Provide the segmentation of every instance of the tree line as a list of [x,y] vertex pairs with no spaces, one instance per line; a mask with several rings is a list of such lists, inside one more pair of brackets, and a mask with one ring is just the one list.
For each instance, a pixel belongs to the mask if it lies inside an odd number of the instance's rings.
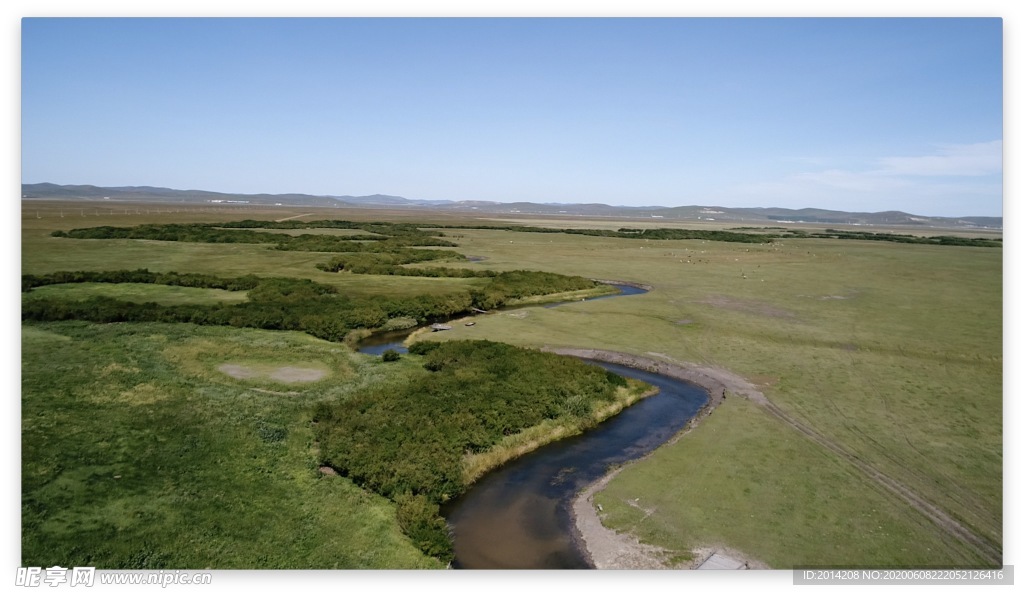
[[[190,223],[146,224],[130,227],[101,226],[52,232],[51,236],[79,239],[139,239],[204,243],[230,243],[271,244],[276,249],[282,250],[336,252],[388,252],[417,246],[455,247],[456,244],[422,231],[415,233],[405,228],[391,230],[392,235],[385,234],[361,236],[355,238],[322,234],[303,234],[295,236],[237,227],[237,224],[253,225],[257,222],[245,221],[217,224]],[[422,250],[422,259],[447,258],[453,256],[451,252]],[[425,256],[429,253],[436,256]]]
[[[218,224],[149,224],[123,228],[106,226],[53,232],[52,236],[86,239],[151,239],[171,241],[274,244],[274,249],[347,253],[383,253],[404,254],[405,264],[445,258],[463,259],[462,254],[446,251],[423,250],[404,252],[414,246],[457,247],[455,243],[445,239],[443,232],[422,229],[474,229],[511,231],[527,233],[559,233],[590,236],[652,240],[700,240],[763,244],[778,239],[804,238],[865,240],[915,244],[985,247],[1002,247],[1002,239],[968,238],[944,235],[927,237],[892,233],[827,229],[823,232],[785,229],[782,233],[747,233],[739,231],[753,228],[734,228],[730,230],[698,230],[674,228],[620,228],[616,230],[557,228],[511,225],[470,225],[363,222],[339,220],[324,220],[305,222],[292,220],[279,222],[271,221],[244,220]],[[359,259],[351,261],[335,260],[323,264],[325,270],[354,270],[375,271],[367,274],[407,275],[387,266],[385,259]],[[255,231],[259,229],[316,229],[317,228],[366,230],[367,235],[342,237],[319,234],[305,234],[294,236]],[[419,276],[477,276],[476,274],[449,272],[424,274]]]
[[771,243],[771,236],[764,234],[753,234],[719,230],[697,230],[673,228],[657,228],[647,229],[621,228],[617,230],[562,228],[552,228],[512,225],[499,226],[483,225],[434,225],[433,227],[448,229],[475,229],[509,231],[529,233],[559,233],[588,236],[654,240],[687,240],[691,239],[747,243]]
[[149,283],[248,291],[248,301],[229,304],[173,304],[141,303],[100,296],[78,301],[51,297],[22,301],[22,320],[86,320],[96,322],[181,322],[198,324],[301,331],[326,340],[341,341],[353,329],[379,329],[393,318],[411,318],[422,324],[470,313],[474,309],[493,309],[519,298],[597,287],[597,283],[588,279],[534,271],[516,271],[495,273],[487,285],[443,295],[426,295],[367,298],[343,295],[333,286],[306,279],[256,276],[232,277],[173,272],[156,273],[142,269],[133,271],[64,271],[41,275],[23,275],[21,289],[25,292],[42,285],[95,282],[118,283]]
[[926,237],[905,234],[859,231],[848,231],[832,229],[826,229],[825,232],[816,232],[804,233],[799,236],[804,237],[835,239],[845,239],[894,242],[898,243],[955,246],[990,247],[1002,247],[1002,239],[970,238],[943,235]]

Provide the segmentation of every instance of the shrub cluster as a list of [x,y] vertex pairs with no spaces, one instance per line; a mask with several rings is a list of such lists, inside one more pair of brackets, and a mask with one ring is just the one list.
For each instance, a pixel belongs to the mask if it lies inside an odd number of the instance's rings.
[[[132,283],[149,284],[243,291],[253,289],[269,279],[250,275],[232,278],[219,277],[205,274],[168,272],[162,273],[151,272],[147,269],[98,271],[62,271],[40,275],[26,274],[22,276],[22,291],[28,291],[33,288],[48,285],[74,283]],[[321,285],[323,291],[329,293],[334,292],[333,286]]]
[[393,275],[428,277],[447,277],[468,278],[493,276],[494,272],[443,267],[429,268],[405,268],[400,265],[444,258],[464,260],[464,256],[458,253],[429,250],[418,250],[405,248],[385,253],[351,253],[333,257],[329,261],[315,265],[318,269],[329,272],[348,272],[358,274]]
[[486,310],[500,307],[512,300],[535,296],[589,289],[597,287],[598,283],[592,280],[577,276],[569,276],[552,273],[533,271],[518,270],[498,273],[494,275],[490,283],[482,288],[470,291],[475,307]]
[[935,236],[927,237],[904,234],[880,233],[861,231],[847,231],[828,229],[823,232],[805,232],[801,237],[882,241],[913,244],[947,245],[956,246],[991,247],[1002,247],[1002,239],[969,238],[950,236]]
[[640,229],[624,228],[617,230],[560,228],[550,228],[512,225],[502,226],[470,225],[439,225],[435,227],[459,229],[477,229],[498,230],[533,233],[559,233],[590,236],[639,239],[676,240],[693,239],[748,243],[766,243],[771,241],[769,236],[761,234],[752,234],[715,230],[693,230],[673,228]]
[[363,486],[398,501],[404,529],[428,553],[439,551],[444,524],[437,516],[436,505],[464,492],[461,463],[464,454],[486,451],[503,438],[549,419],[586,416],[597,402],[612,400],[616,386],[625,385],[625,380],[614,374],[571,358],[488,341],[455,341],[442,343],[424,342],[413,344],[409,353],[422,356],[425,371],[401,388],[366,391],[346,401],[318,405],[315,415],[317,437],[324,462]]
[[436,296],[422,296],[377,300],[333,294],[334,288],[299,279],[268,279],[249,291],[249,301],[233,304],[187,304],[165,305],[151,302],[141,303],[100,296],[78,301],[50,297],[28,300],[22,303],[22,320],[86,320],[96,322],[180,322],[197,324],[302,331],[326,340],[341,341],[350,330],[361,328],[379,328],[392,318],[409,317],[422,321],[449,317],[469,310],[470,295]]
[[[456,247],[455,243],[442,239],[444,233],[427,231],[420,228],[473,229],[500,230],[533,233],[560,233],[591,236],[653,240],[680,240],[693,239],[747,243],[770,243],[773,239],[801,237],[824,239],[849,239],[921,244],[987,247],[1002,247],[1001,240],[995,239],[942,236],[923,237],[914,235],[828,229],[824,232],[785,230],[781,233],[743,233],[737,230],[757,229],[748,227],[738,227],[731,230],[696,230],[673,228],[621,228],[617,230],[557,228],[510,225],[505,226],[366,223],[338,220],[303,222],[293,220],[284,222],[246,220],[219,224],[150,224],[127,228],[109,226],[53,232],[53,236],[89,239],[154,239],[158,240],[224,243],[262,243],[275,244],[276,249],[349,253],[392,253],[411,246]],[[254,231],[258,229],[310,229],[314,228],[361,229],[368,235],[341,237],[318,234],[291,236]],[[406,261],[402,264],[452,256],[452,253],[434,251],[437,256]],[[387,268],[374,268],[372,274],[409,274],[398,272],[381,272]],[[372,268],[371,264],[388,264],[361,262],[352,265]],[[455,273],[420,276],[461,276]],[[346,267],[329,268],[330,262],[324,270],[341,270]],[[777,227],[759,228],[768,230],[783,229]]]
[[397,519],[401,529],[421,551],[444,561],[450,561],[453,557],[453,548],[447,524],[439,512],[439,505],[421,494],[414,495],[410,492],[404,492],[395,497],[397,508]]
[[[102,226],[53,232],[51,236],[81,239],[139,239],[207,243],[230,243],[273,244],[276,249],[287,250],[329,252],[391,252],[412,246],[431,246],[454,247],[454,243],[415,229],[382,226],[373,228],[379,235],[367,235],[354,238],[319,234],[305,234],[294,236],[258,231],[246,227],[253,226],[265,229],[279,227],[268,225],[264,222],[244,221],[216,224],[147,224],[131,227]],[[439,252],[444,257],[451,255],[447,252]]]
[[[779,227],[738,227],[731,230],[694,230],[671,228],[642,229],[638,228],[621,228],[617,231],[589,229],[563,229],[522,226],[448,225],[439,227],[458,229],[485,229],[535,233],[560,233],[604,237],[627,238],[653,240],[678,240],[693,239],[747,243],[770,243],[775,239],[807,238],[824,239],[844,239],[882,241],[902,243],[988,247],[1002,247],[1002,239],[970,238],[947,236],[924,237],[905,234],[881,233],[862,231],[847,231],[828,229],[823,232],[813,232],[801,230],[792,230]],[[740,230],[784,230],[780,233],[741,233]]]
[[490,284],[480,290],[469,290],[449,294],[383,298],[356,298],[338,294],[335,287],[306,279],[250,276],[227,278],[200,274],[155,273],[142,269],[134,271],[87,271],[57,272],[44,275],[23,275],[22,291],[48,284],[98,282],[151,283],[248,291],[248,301],[234,304],[176,304],[138,303],[100,296],[80,301],[70,301],[52,297],[29,300],[22,305],[22,320],[87,320],[95,322],[184,322],[198,324],[303,331],[322,339],[339,342],[353,329],[373,329],[383,327],[390,320],[402,318],[424,323],[445,319],[469,312],[474,308],[488,309],[500,306],[515,298],[552,293],[596,286],[594,282],[586,279],[539,272],[519,271],[495,274]]

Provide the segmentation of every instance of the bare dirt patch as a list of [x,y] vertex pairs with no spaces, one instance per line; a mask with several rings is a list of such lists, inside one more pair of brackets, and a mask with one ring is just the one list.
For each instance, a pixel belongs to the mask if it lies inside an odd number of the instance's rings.
[[[690,559],[677,556],[676,552],[640,542],[636,537],[609,529],[603,525],[598,511],[593,502],[593,496],[607,485],[623,468],[613,471],[589,486],[577,496],[573,503],[573,516],[577,533],[577,539],[581,540],[591,563],[596,569],[698,569],[712,559],[718,566],[709,565],[705,568],[716,567],[734,569],[766,569],[770,567],[734,549],[722,546],[695,548]],[[628,504],[641,508],[638,503],[630,502]]]
[[706,546],[693,549],[695,557],[691,567],[700,570],[713,570],[768,569],[771,568],[759,560],[751,559],[740,551],[724,546]]
[[288,366],[275,369],[270,375],[270,378],[277,381],[286,383],[305,382],[313,382],[322,378],[326,375],[326,371],[309,368],[301,368]]
[[273,368],[263,368],[230,363],[219,365],[218,370],[234,378],[246,380],[255,379],[265,379],[283,383],[295,383],[314,382],[326,376],[327,371],[321,369],[284,366]]
[[711,295],[695,303],[709,305],[718,308],[750,314],[774,318],[789,319],[796,319],[796,314],[790,311],[765,302],[720,295]]
[[602,523],[593,502],[594,494],[604,488],[607,484],[618,473],[617,469],[591,485],[578,495],[573,502],[573,515],[577,532],[592,565],[598,569],[662,569],[671,568],[668,561],[672,552],[657,547],[642,543],[634,537],[608,529]]

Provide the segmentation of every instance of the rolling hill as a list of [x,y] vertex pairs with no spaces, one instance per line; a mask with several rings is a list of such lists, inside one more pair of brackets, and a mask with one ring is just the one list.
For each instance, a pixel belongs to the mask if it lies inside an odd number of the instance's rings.
[[736,208],[698,205],[671,207],[657,206],[632,207],[592,203],[553,203],[429,200],[421,200],[378,194],[368,196],[288,194],[236,194],[197,190],[183,190],[146,186],[103,187],[89,185],[61,185],[49,183],[22,184],[22,199],[56,199],[67,200],[210,204],[220,203],[283,206],[394,208],[427,209],[472,212],[484,214],[514,214],[662,219],[671,220],[719,221],[745,225],[770,225],[792,223],[812,223],[846,225],[894,225],[905,226],[1002,229],[1002,217],[931,217],[914,215],[899,211],[869,212],[849,212],[810,208],[798,209],[776,208]]

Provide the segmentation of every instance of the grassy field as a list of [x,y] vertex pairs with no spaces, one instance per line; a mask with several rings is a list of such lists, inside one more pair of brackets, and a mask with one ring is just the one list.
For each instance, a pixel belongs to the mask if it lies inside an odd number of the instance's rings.
[[148,284],[128,283],[80,283],[78,284],[60,284],[36,288],[30,293],[26,294],[25,299],[54,298],[73,300],[82,300],[97,296],[107,297],[134,302],[152,302],[169,305],[176,304],[194,304],[235,303],[247,300],[247,292]]
[[[754,382],[783,411],[908,487],[990,541],[1002,541],[1002,250],[835,240],[790,240],[763,245],[700,241],[651,241],[483,230],[452,230],[459,252],[487,259],[463,265],[499,270],[528,269],[650,284],[655,289],[646,295],[478,316],[474,327],[457,326],[443,337],[499,340],[516,344],[599,348],[724,367]],[[598,496],[611,527],[634,531],[646,541],[682,553],[701,546],[727,545],[776,567],[811,565],[935,566],[978,565],[983,560],[854,468],[755,406],[731,399],[692,434],[623,472]],[[147,222],[277,219],[307,212],[295,209],[182,212],[56,216],[59,205],[44,205],[38,219],[28,207],[23,220],[23,273],[85,269],[142,268],[236,275],[251,273],[310,278],[361,296],[448,292],[478,285],[478,279],[436,279],[330,274],[313,268],[324,254],[274,251],[262,246],[52,238],[49,231],[96,225],[132,225]],[[227,342],[257,336],[251,331],[144,326],[68,324],[28,326],[23,341],[24,438],[32,435],[29,399],[68,398],[112,380],[97,375],[111,363],[141,369],[142,353],[168,355],[157,336]],[[344,481],[317,480],[295,408],[273,422],[289,430],[269,473],[322,498],[302,509],[316,517],[326,486],[372,503],[372,517],[387,527],[388,501],[367,496]],[[240,387],[256,381],[225,379],[196,356],[148,367],[186,400],[199,395],[178,377],[183,365],[204,381]],[[52,467],[59,445],[50,454],[25,450],[24,485],[56,490]],[[135,444],[113,436],[84,455],[82,467],[106,465],[102,449],[123,446],[123,463],[145,468]],[[139,423],[182,423],[181,401],[141,396],[155,411]],[[59,345],[74,385],[41,373]],[[253,424],[224,409],[207,412],[204,424]],[[388,212],[334,209],[336,219],[385,220]],[[296,400],[250,390],[247,396],[275,406],[299,407]],[[70,494],[86,494],[99,480],[82,471]],[[425,564],[421,558],[376,558],[377,566]],[[74,333],[95,335],[103,350],[83,350]],[[248,445],[230,460],[261,461],[267,457]],[[114,518],[133,508],[127,500],[96,515]],[[308,391],[328,391],[341,378],[340,371]],[[427,221],[421,213],[396,212],[393,220]],[[215,534],[201,555],[227,549]],[[41,510],[25,517],[54,532]],[[399,534],[380,548],[406,551]],[[95,393],[123,395],[128,383]],[[435,215],[437,224],[469,221]],[[236,425],[217,440],[245,433]],[[217,563],[260,565],[250,560],[221,560]],[[133,352],[116,346],[130,335]],[[296,553],[280,566],[302,565]],[[295,387],[251,387],[288,393]],[[100,406],[79,395],[72,402]],[[294,521],[294,509],[276,512]],[[156,504],[141,508],[161,515]]]
[[[328,260],[331,255],[325,253],[275,250],[266,245],[250,244],[215,244],[159,241],[153,240],[82,240],[49,237],[52,231],[103,225],[127,226],[150,222],[179,222],[177,213],[130,217],[27,218],[23,222],[22,247],[23,253],[22,272],[36,274],[72,270],[101,270],[125,268],[146,268],[155,272],[194,272],[234,277],[249,274],[305,278],[335,286],[354,297],[389,295],[394,296],[428,294],[443,295],[482,285],[485,281],[478,279],[430,279],[367,275],[342,275],[317,270],[316,264]],[[202,222],[223,220],[224,215],[215,213],[210,215],[187,217],[183,221],[191,222],[197,219]],[[236,218],[255,218],[263,212],[239,214]],[[464,266],[483,267],[477,263],[469,263]]]
[[[56,323],[23,326],[22,431],[22,561],[24,566],[95,566],[103,568],[437,568],[436,561],[422,555],[397,528],[393,503],[353,485],[347,478],[320,475],[310,420],[312,407],[320,400],[340,398],[368,385],[401,380],[401,368],[351,353],[347,348],[299,334],[183,325]],[[329,373],[317,382],[278,382],[264,376],[239,380],[218,369],[226,363],[254,367],[295,366],[321,368]]]
[[[652,284],[655,290],[642,296],[480,317],[475,327],[453,329],[450,338],[477,336],[523,344],[602,348],[725,367],[753,381],[782,409],[914,490],[990,540],[1002,541],[1002,255],[999,249],[893,245],[851,241],[795,240],[760,246],[695,241],[633,242],[578,237],[466,231],[461,245],[498,265],[515,260],[525,267]],[[670,526],[696,507],[708,516],[704,523],[647,537],[654,543],[677,551],[732,540],[733,510],[700,507],[686,475],[665,477],[657,460],[644,462],[611,483],[603,496],[626,502],[668,490],[680,495],[673,506],[661,505],[646,521],[652,526]],[[799,525],[806,516],[824,519],[818,530],[843,538],[842,525],[829,526],[831,502],[800,490],[787,506],[761,508],[761,514],[742,524],[746,554],[778,565],[835,564],[837,550],[851,564],[879,561],[869,539],[861,542],[861,553],[815,547],[780,549],[777,533]],[[738,430],[698,450],[685,439],[665,450],[694,464],[746,456],[751,447],[737,437],[768,433],[787,439],[803,440],[765,414],[753,410],[742,416],[730,408],[716,414],[716,422],[735,424]],[[900,501],[868,505],[863,479],[853,474],[835,488],[866,514],[887,509],[888,529],[904,536],[930,530],[940,542],[943,535]],[[765,461],[780,490],[819,462],[824,453],[804,439],[804,449]],[[932,565],[979,564],[980,559],[960,546],[932,547],[915,537],[904,545],[913,552],[891,560],[929,560]],[[706,502],[726,501],[746,487],[746,478],[735,476],[709,487]],[[611,526],[629,528],[612,516]]]
[[642,464],[624,469],[607,488],[594,499],[603,508],[605,524],[638,535],[645,542],[666,545],[678,551],[700,548],[727,548],[741,552],[745,560],[755,559],[773,568],[804,567],[925,568],[984,563],[966,548],[936,532],[933,525],[825,450],[809,447],[805,438],[776,420],[765,417],[753,403],[739,399],[728,399],[698,430],[683,440],[685,446],[660,449]]

